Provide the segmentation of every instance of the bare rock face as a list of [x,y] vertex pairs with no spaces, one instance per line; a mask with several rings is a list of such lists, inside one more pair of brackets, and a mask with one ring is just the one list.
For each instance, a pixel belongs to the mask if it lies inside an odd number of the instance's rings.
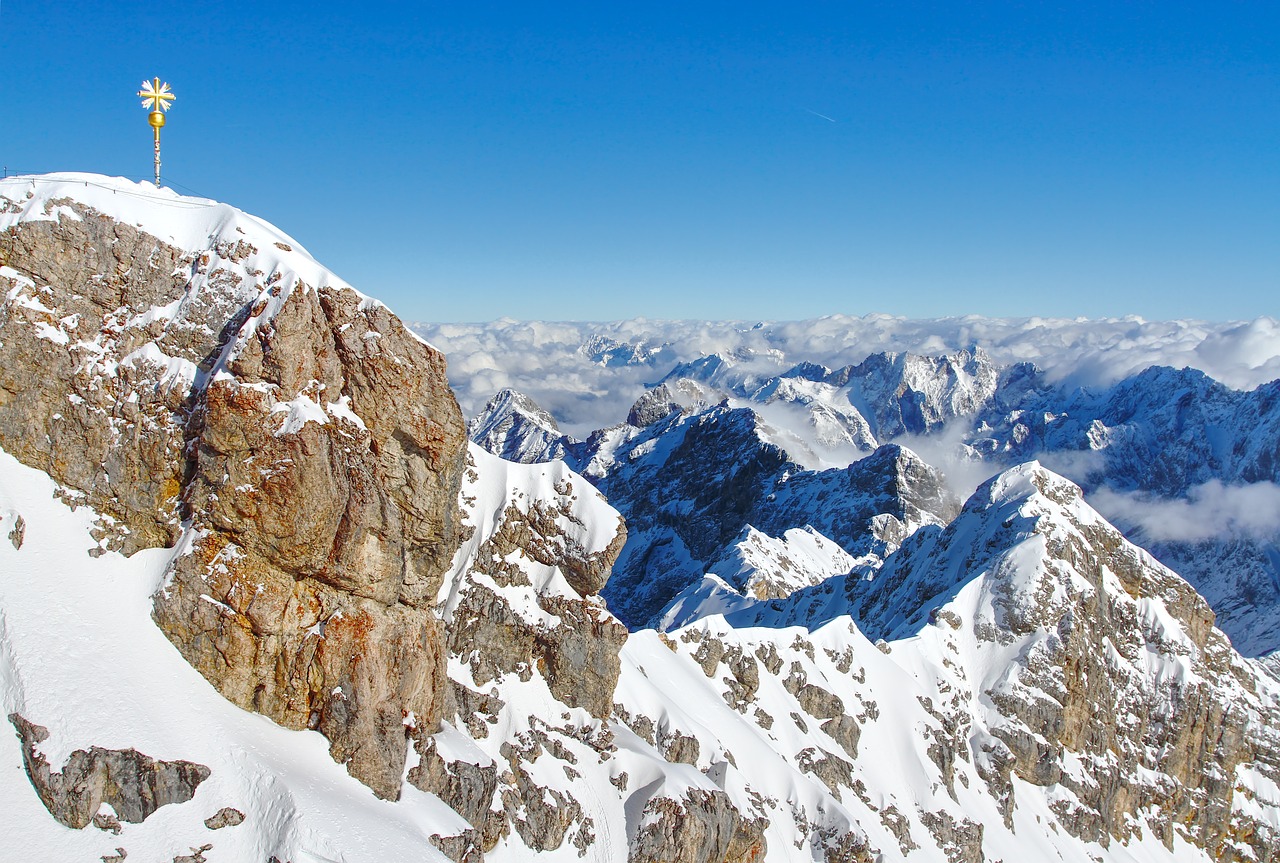
[[630,409],[626,420],[627,424],[636,428],[644,428],[680,409],[668,386],[664,383],[646,390],[634,403]]
[[383,798],[397,796],[404,764],[406,717],[430,731],[443,710],[444,631],[432,606],[460,541],[457,502],[465,455],[464,426],[439,353],[409,333],[389,310],[347,288],[305,284],[272,249],[267,256],[249,242],[212,239],[204,250],[183,250],[73,201],[60,200],[55,220],[18,222],[0,235],[0,446],[63,484],[72,502],[85,501],[102,515],[101,542],[123,552],[187,541],[155,599],[154,619],[187,659],[229,699],[291,728],[317,728],[330,739],[332,755]]
[[165,321],[145,320],[147,312],[183,299],[185,278],[176,274],[185,267],[188,275],[208,265],[146,234],[69,202],[62,202],[81,218],[25,223],[0,233],[0,261],[15,274],[0,276],[5,299],[0,303],[0,444],[22,462],[45,471],[116,521],[118,546],[126,554],[143,547],[173,544],[180,531],[180,499],[185,438],[180,417],[189,408],[187,383],[162,373],[140,374],[143,355],[134,351],[152,342],[168,357],[194,368],[216,349],[220,329],[237,310],[236,297],[196,297],[188,314],[204,326],[165,328]]
[[22,742],[24,767],[42,802],[54,818],[68,827],[81,829],[93,822],[100,806],[105,803],[111,806],[118,819],[131,823],[141,823],[161,806],[190,801],[197,787],[211,774],[206,766],[187,761],[158,761],[134,750],[111,750],[98,747],[73,752],[61,771],[55,773],[37,746],[48,737],[47,729],[32,723],[16,713],[8,716]]
[[237,826],[243,823],[245,819],[244,813],[237,809],[230,807],[224,807],[204,821],[206,827],[211,830],[218,830],[226,827]]
[[765,850],[762,825],[743,817],[722,791],[690,790],[681,801],[667,797],[656,797],[647,802],[642,815],[642,825],[631,845],[627,863],[751,863],[762,858]]

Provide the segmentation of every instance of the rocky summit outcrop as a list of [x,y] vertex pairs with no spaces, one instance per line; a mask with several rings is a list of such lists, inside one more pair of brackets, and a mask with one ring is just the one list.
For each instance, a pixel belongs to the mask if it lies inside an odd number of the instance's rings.
[[184,204],[183,242],[168,242],[76,199],[5,199],[0,255],[0,447],[57,479],[72,503],[83,502],[100,514],[101,546],[130,553],[140,548],[184,543],[155,599],[155,620],[187,659],[229,699],[291,728],[317,728],[330,739],[332,755],[383,797],[396,797],[404,769],[406,715],[430,730],[444,707],[444,632],[432,606],[460,541],[457,502],[465,455],[464,426],[439,353],[405,329],[390,311],[337,281],[270,227],[219,204]]

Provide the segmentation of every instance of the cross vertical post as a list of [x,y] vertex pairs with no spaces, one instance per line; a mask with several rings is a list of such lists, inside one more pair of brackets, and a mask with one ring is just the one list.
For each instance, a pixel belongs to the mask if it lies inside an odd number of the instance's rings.
[[156,187],[161,186],[161,161],[160,132],[166,121],[165,114],[176,97],[170,90],[168,83],[161,83],[160,78],[154,78],[150,81],[144,81],[137,94],[142,100],[142,107],[151,109],[148,121],[154,132],[154,178]]

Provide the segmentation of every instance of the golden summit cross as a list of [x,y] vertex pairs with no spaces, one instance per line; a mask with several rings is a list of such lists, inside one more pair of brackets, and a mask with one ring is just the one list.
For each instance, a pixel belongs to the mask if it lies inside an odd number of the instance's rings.
[[170,108],[170,104],[176,97],[170,90],[168,83],[161,83],[160,78],[154,78],[150,81],[144,81],[137,94],[142,100],[142,107],[151,109],[149,116],[149,122],[154,132],[154,161],[155,183],[158,188],[161,184],[160,171],[161,167],[160,144],[160,130],[165,124],[165,112]]

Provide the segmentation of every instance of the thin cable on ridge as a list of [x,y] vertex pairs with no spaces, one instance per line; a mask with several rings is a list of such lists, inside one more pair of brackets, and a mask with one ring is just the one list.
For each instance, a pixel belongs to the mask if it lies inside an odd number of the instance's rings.
[[161,205],[183,208],[208,208],[218,206],[218,202],[208,200],[204,202],[196,201],[179,201],[159,199],[151,195],[145,195],[125,189],[121,189],[92,181],[60,180],[29,175],[23,176],[6,177],[2,182],[9,180],[20,180],[24,182],[67,183],[81,182],[85,185],[119,194],[144,200],[148,200]]

